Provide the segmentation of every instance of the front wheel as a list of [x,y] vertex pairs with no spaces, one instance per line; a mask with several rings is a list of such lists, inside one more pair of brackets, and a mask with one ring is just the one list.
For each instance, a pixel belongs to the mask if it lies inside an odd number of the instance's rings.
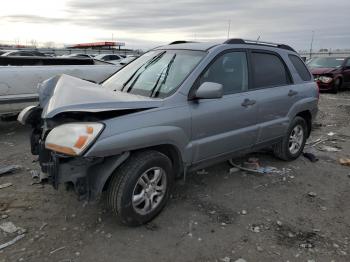
[[112,179],[109,185],[107,200],[110,207],[120,221],[124,224],[131,226],[137,226],[148,222],[161,212],[166,204],[173,182],[172,164],[169,158],[163,154],[157,151],[144,151],[134,153],[113,175]]
[[340,78],[338,78],[334,80],[334,83],[332,91],[331,89],[332,93],[337,94],[340,89],[341,91],[342,82]]
[[289,128],[287,133],[283,139],[279,143],[275,145],[273,149],[274,151],[274,155],[278,158],[288,161],[298,158],[303,151],[305,144],[307,136],[307,131],[308,133],[307,126],[305,121],[302,117],[297,116],[293,120]]

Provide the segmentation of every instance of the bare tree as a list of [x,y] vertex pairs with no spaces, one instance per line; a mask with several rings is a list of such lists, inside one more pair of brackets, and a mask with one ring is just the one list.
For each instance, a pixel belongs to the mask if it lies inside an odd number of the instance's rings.
[[32,47],[36,48],[37,46],[37,41],[35,39],[31,39],[33,40],[30,40],[30,43]]
[[54,42],[50,41],[44,43],[44,47],[49,48],[53,48],[54,46]]

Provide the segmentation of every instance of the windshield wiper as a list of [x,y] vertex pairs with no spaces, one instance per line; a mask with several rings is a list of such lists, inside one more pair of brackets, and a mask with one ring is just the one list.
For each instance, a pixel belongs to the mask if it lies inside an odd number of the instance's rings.
[[[147,67],[151,65],[160,59],[166,52],[165,50],[154,57],[144,65],[140,66],[129,78],[123,85],[123,86],[121,90],[122,92],[126,86],[135,76],[143,67],[144,69],[144,70],[140,72],[140,74],[136,77],[136,81],[140,75],[147,69]],[[133,81],[132,85],[128,88],[126,92],[129,92],[133,86],[133,85],[137,82]]]
[[[162,85],[165,84],[167,78],[171,67],[176,57],[176,54],[173,55],[173,56],[166,67],[162,70],[160,75],[157,80],[153,88],[152,89],[150,96],[151,97],[157,97],[159,95],[159,91]],[[160,85],[159,86],[158,90],[157,87],[159,82],[163,74],[163,70],[166,69],[166,71],[164,75],[164,77]],[[157,89],[157,91],[156,91],[154,96],[153,95],[153,94],[156,89]]]

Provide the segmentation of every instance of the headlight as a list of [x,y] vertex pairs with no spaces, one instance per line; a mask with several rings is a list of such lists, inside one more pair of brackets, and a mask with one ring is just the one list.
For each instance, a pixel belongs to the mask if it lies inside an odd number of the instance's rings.
[[321,76],[317,79],[320,81],[327,84],[331,82],[332,80],[332,78],[330,77],[325,76]]
[[50,150],[74,156],[79,155],[91,144],[100,133],[103,128],[103,124],[99,123],[72,123],[68,124],[64,124],[53,129],[48,135],[45,142],[45,147]]

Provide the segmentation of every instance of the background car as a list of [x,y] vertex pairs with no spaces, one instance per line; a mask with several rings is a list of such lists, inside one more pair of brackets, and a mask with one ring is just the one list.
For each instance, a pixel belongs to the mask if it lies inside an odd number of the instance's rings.
[[38,51],[10,51],[8,52],[7,52],[1,55],[2,56],[46,56],[45,54]]
[[97,55],[93,58],[95,59],[105,61],[112,63],[115,63],[124,58],[120,55],[116,54],[99,54],[101,55]]
[[337,93],[340,89],[350,86],[350,57],[319,57],[310,60],[307,64],[315,79],[318,83],[320,90],[329,90],[333,92],[333,93]]
[[88,58],[93,59],[95,55],[88,54],[78,53],[73,53],[75,54],[63,55],[63,57],[81,58]]
[[128,56],[125,58],[120,60],[115,64],[122,66],[124,66],[129,63],[136,59],[138,56]]

